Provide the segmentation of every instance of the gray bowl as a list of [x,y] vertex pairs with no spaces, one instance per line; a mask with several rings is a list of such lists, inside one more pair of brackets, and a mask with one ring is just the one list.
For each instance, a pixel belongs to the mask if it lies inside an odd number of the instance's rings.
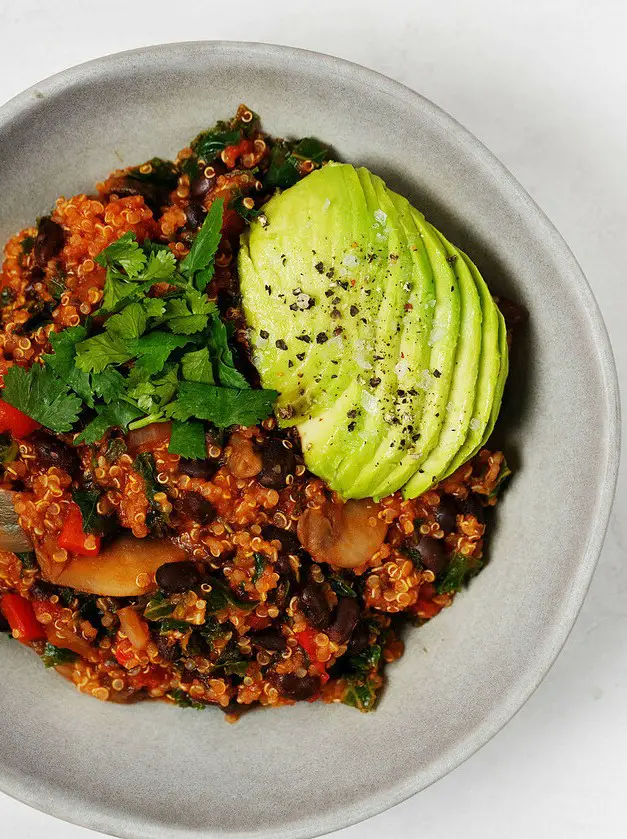
[[530,309],[530,329],[517,348],[508,401],[501,425],[517,473],[502,501],[490,547],[492,562],[448,610],[419,631],[408,632],[406,655],[388,670],[389,683],[377,712],[365,716],[344,706],[308,705],[248,714],[235,726],[226,725],[219,711],[192,712],[157,703],[123,707],[86,699],[53,673],[45,671],[30,652],[11,640],[0,643],[0,787],[16,798],[72,822],[133,839],[220,837],[309,837],[356,822],[393,805],[435,781],[483,745],[518,710],[545,675],[574,624],[599,554],[615,487],[619,445],[617,384],[610,346],[595,300],[576,262],[556,230],[502,165],[467,131],[421,96],[369,70],[326,56],[273,46],[230,43],[194,43],[155,47],[101,59],[57,75],[9,102],[0,112],[0,240],[49,210],[57,195],[87,190],[111,169],[159,155],[169,156],[214,119],[229,115],[241,100],[260,113],[269,132],[291,136],[313,134],[332,143],[344,159],[365,164],[407,196],[476,260],[494,289],[524,303]]

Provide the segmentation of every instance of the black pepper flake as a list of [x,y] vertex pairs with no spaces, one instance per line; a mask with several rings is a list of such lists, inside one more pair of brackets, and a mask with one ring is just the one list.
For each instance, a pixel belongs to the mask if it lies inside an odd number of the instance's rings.
[[336,296],[330,301],[335,305],[336,305],[340,303],[340,298],[337,296]]
[[359,313],[359,308],[355,305],[351,305],[350,310],[350,315],[354,317],[355,316]]
[[436,416],[434,417],[439,418],[440,414],[439,412],[434,415]]
[[456,263],[457,259],[457,256],[455,255],[450,255],[452,256],[448,256],[446,259],[447,262],[452,265]]
[[259,334],[262,339],[268,339],[269,337],[269,333],[265,330],[260,330]]
[[405,392],[403,389],[399,389],[398,388],[397,393],[399,397],[403,397],[405,396]]
[[389,256],[389,260],[392,262],[396,262],[399,258],[399,255],[394,253],[391,253]]
[[342,280],[338,281],[338,283],[343,290],[347,290],[348,288],[348,281],[341,281]]
[[372,263],[377,257],[378,256],[374,253],[370,253],[367,258],[368,263]]
[[362,317],[360,321],[366,325],[367,325],[367,319]]
[[292,359],[288,360],[288,368],[293,368],[294,365]]
[[341,312],[336,308],[335,308],[331,311],[330,315],[332,319],[339,319],[341,316]]
[[454,286],[451,286],[451,292],[454,292],[455,288]]
[[369,383],[372,388],[376,387],[381,383],[381,379],[378,377],[372,377]]
[[272,289],[270,285],[265,285],[264,287],[269,296],[270,295],[272,294]]
[[433,372],[434,377],[439,378],[441,377],[441,371],[440,371],[437,369],[436,368]]
[[299,340],[305,343],[310,343],[312,338],[308,335],[302,335],[300,336],[296,336],[297,340]]
[[328,341],[328,335],[324,332],[320,332],[316,337],[316,342],[319,344],[323,344]]
[[342,334],[344,330],[343,331],[343,327],[339,326],[334,329],[333,334],[336,337]]
[[331,362],[333,364],[337,366],[339,363],[339,361],[337,360],[332,359]]
[[290,310],[294,311],[298,311],[299,309],[299,308],[296,303],[294,303],[289,306]]
[[334,293],[335,292],[331,289],[329,289],[325,292],[325,296],[328,298],[332,297]]
[[330,268],[328,272],[327,270],[326,276],[330,279],[332,279],[335,273],[334,268]]
[[296,354],[296,358],[300,361],[303,361],[305,357],[306,354],[303,352],[304,353],[300,353]]
[[288,348],[287,344],[283,339],[279,339],[275,342],[275,346],[279,349],[283,350],[287,350]]
[[315,265],[315,269],[321,274],[325,273],[324,272],[324,266],[322,262],[320,261]]
[[350,432],[354,431],[355,427],[356,429],[356,424],[353,420],[353,422],[349,423],[347,427],[347,430]]
[[353,419],[357,417],[357,413],[358,413],[356,409],[351,409],[351,410],[347,412],[347,417]]
[[329,378],[333,379],[337,379],[337,374],[334,374]]

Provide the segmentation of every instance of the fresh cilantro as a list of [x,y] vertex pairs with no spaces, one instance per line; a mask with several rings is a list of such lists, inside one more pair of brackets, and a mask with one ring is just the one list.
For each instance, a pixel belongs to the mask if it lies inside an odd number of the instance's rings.
[[216,363],[216,371],[219,382],[223,387],[246,389],[250,387],[246,379],[235,367],[232,352],[228,342],[228,334],[226,325],[216,313],[211,317],[208,344]]
[[88,339],[77,345],[76,365],[81,371],[100,373],[110,364],[120,365],[128,361],[133,357],[128,342],[118,335],[105,332]]
[[172,399],[177,389],[178,383],[178,365],[168,365],[161,375],[153,377],[145,381],[140,381],[128,389],[127,396],[146,414],[156,414]]
[[126,380],[118,371],[112,368],[108,368],[99,373],[91,373],[91,385],[96,395],[102,398],[105,403],[109,403],[120,399],[126,386]]
[[192,381],[207,384],[214,384],[215,382],[208,348],[205,347],[199,350],[189,352],[182,356],[181,362],[183,378],[188,381]]
[[145,306],[138,302],[125,306],[123,311],[108,318],[105,324],[105,329],[110,335],[114,335],[124,339],[134,338],[138,338],[145,332],[147,324],[147,314]]
[[168,249],[159,250],[150,254],[147,266],[141,275],[142,282],[150,281],[154,283],[161,282],[166,282],[172,279],[176,269],[176,259],[173,253]]
[[138,359],[134,369],[140,368],[150,374],[155,374],[162,370],[170,354],[174,349],[184,347],[190,340],[186,335],[174,335],[158,330],[144,335],[138,339],[133,348]]
[[299,181],[304,176],[299,165],[306,160],[311,160],[317,167],[327,158],[329,149],[313,138],[305,138],[293,144],[282,140],[277,140],[272,147],[270,159],[270,164],[264,179],[265,188],[277,187],[283,189],[290,187]]
[[241,141],[241,132],[238,128],[234,129],[228,129],[224,123],[219,123],[216,127],[201,133],[192,141],[191,148],[198,157],[208,162],[214,160],[220,152],[230,145],[235,145]]
[[99,536],[103,535],[106,528],[104,518],[97,512],[97,505],[101,497],[100,492],[93,490],[79,490],[77,489],[72,491],[72,496],[74,501],[79,507],[81,511],[83,523],[83,531],[86,533],[93,533]]
[[76,441],[90,444],[100,440],[109,428],[114,427],[126,430],[131,422],[141,416],[141,410],[129,403],[123,401],[96,407],[97,416],[90,422],[79,436]]
[[42,356],[44,363],[56,373],[59,378],[68,383],[69,387],[74,390],[89,407],[93,408],[94,404],[89,375],[77,367],[75,362],[76,350],[76,345],[87,338],[87,330],[82,326],[68,327],[59,333],[50,332],[49,339],[53,349],[53,353]]
[[172,431],[168,451],[173,454],[177,454],[190,459],[205,459],[207,455],[204,424],[196,420],[189,420],[186,422],[179,422],[174,420],[172,424]]
[[71,651],[67,649],[63,649],[55,646],[48,642],[45,645],[41,658],[46,668],[56,667],[63,664],[67,664],[76,661],[78,657],[77,653]]
[[82,403],[78,396],[68,393],[69,385],[64,382],[48,367],[35,364],[28,370],[16,365],[11,367],[4,376],[4,388],[2,392],[2,399],[29,416],[45,427],[56,432],[69,432],[77,420]]
[[146,264],[146,255],[137,242],[134,232],[127,232],[97,255],[94,260],[103,267],[122,269],[131,280],[140,274]]
[[186,291],[184,298],[175,298],[168,301],[166,308],[167,327],[174,333],[188,335],[201,331],[206,328],[209,315],[217,311],[216,305],[203,294],[190,286]]
[[269,417],[278,392],[271,390],[245,390],[225,388],[193,382],[180,382],[177,399],[168,406],[167,413],[175,419],[186,421],[192,417],[208,420],[221,429],[234,425],[251,425]]
[[207,268],[211,275],[216,252],[220,242],[224,203],[223,199],[219,198],[213,202],[188,254],[181,264],[180,269],[182,273],[191,278],[199,271],[203,270],[202,282],[197,282],[197,286],[202,292],[211,277],[207,275]]

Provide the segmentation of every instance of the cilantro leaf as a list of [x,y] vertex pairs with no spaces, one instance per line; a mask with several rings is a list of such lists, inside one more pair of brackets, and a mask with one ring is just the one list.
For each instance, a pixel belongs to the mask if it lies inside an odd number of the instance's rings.
[[139,408],[146,414],[150,414],[160,409],[171,400],[175,393],[178,385],[178,365],[171,365],[161,377],[140,381],[128,389],[127,394],[129,398],[135,400]]
[[187,335],[202,331],[208,324],[208,315],[216,311],[216,305],[209,301],[207,296],[191,288],[186,291],[185,298],[175,298],[168,301],[166,309],[167,326],[172,332]]
[[140,278],[142,281],[161,282],[166,282],[172,278],[176,269],[176,259],[173,253],[168,249],[155,251],[151,253],[147,265]]
[[136,276],[143,270],[146,263],[146,255],[137,242],[135,234],[129,231],[102,251],[95,257],[95,261],[103,267],[112,267],[116,265],[122,268],[130,279]]
[[46,365],[54,371],[58,377],[67,383],[71,389],[75,391],[88,406],[93,408],[94,403],[88,374],[78,368],[75,363],[76,349],[76,344],[86,339],[88,331],[82,326],[68,327],[59,333],[51,332],[49,337],[53,350],[52,354],[43,355],[42,358]]
[[205,459],[207,455],[204,424],[200,421],[190,420],[186,422],[181,422],[174,420],[172,424],[172,432],[168,450],[171,454],[178,454],[186,458],[199,459]]
[[77,419],[81,406],[81,400],[78,396],[68,393],[69,385],[60,379],[50,368],[36,364],[28,370],[18,366],[11,367],[4,376],[4,388],[2,392],[2,399],[29,416],[45,427],[57,432],[69,432]]
[[120,398],[126,386],[126,380],[116,369],[110,368],[104,370],[100,373],[91,373],[91,385],[96,395],[102,398],[106,404]]
[[105,322],[105,330],[110,334],[119,336],[125,339],[132,338],[139,338],[146,331],[147,319],[146,309],[140,302],[135,302],[125,307],[121,313],[112,316]]
[[[213,265],[216,252],[220,242],[224,202],[223,198],[219,198],[213,202],[188,254],[180,265],[180,269],[183,274],[192,278],[196,272],[205,269],[211,269],[211,276],[213,272]],[[200,291],[205,288],[210,278],[204,275]]]
[[150,374],[158,373],[162,370],[169,356],[173,349],[185,346],[190,340],[187,336],[173,335],[159,330],[147,334],[138,339],[134,346],[135,355],[139,358],[134,368],[144,370]]
[[77,489],[72,491],[72,497],[75,503],[79,506],[82,516],[82,525],[84,533],[93,533],[100,536],[103,535],[105,528],[105,522],[103,518],[97,511],[97,505],[101,496],[100,492],[96,490],[81,490]]
[[119,336],[106,333],[102,333],[78,344],[76,348],[76,365],[81,371],[100,373],[110,364],[121,364],[131,359],[132,355],[127,342]]
[[212,354],[216,360],[217,374],[220,383],[225,387],[245,389],[251,387],[245,378],[235,367],[232,352],[228,342],[228,334],[226,325],[217,314],[211,318],[210,325],[211,329],[208,338],[208,343]]
[[204,347],[196,351],[189,352],[184,355],[181,360],[182,368],[182,375],[185,380],[209,384],[215,384],[214,380],[211,362],[208,348]]
[[46,668],[50,668],[66,664],[72,663],[79,658],[78,654],[67,649],[58,647],[48,642],[46,642],[41,658]]
[[114,427],[119,427],[126,430],[130,422],[139,417],[143,413],[135,406],[125,401],[122,401],[104,406],[98,406],[96,409],[98,415],[90,422],[76,440],[87,444],[96,442],[101,439],[109,428]]
[[271,414],[273,404],[278,394],[272,390],[244,390],[218,387],[195,382],[184,381],[180,383],[176,400],[167,406],[167,413],[175,419],[185,421],[193,417],[210,421],[218,427],[224,428],[233,425],[252,425],[266,418]]

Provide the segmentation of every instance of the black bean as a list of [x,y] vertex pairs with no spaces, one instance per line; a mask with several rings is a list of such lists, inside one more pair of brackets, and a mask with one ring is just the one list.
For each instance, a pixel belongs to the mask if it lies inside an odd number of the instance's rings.
[[207,178],[203,172],[202,172],[190,182],[190,199],[202,201],[215,184],[215,177]]
[[220,466],[218,461],[211,459],[194,459],[180,458],[178,465],[179,471],[193,478],[200,478],[206,480],[210,480],[216,473]]
[[423,567],[432,572],[436,577],[444,571],[448,563],[445,553],[442,541],[428,536],[421,536],[417,541],[415,550],[419,553],[421,563]]
[[279,692],[287,698],[298,701],[308,699],[317,694],[320,689],[320,681],[318,676],[307,676],[300,678],[293,674],[282,674],[273,679]]
[[197,203],[190,203],[187,207],[185,211],[188,227],[194,230],[201,226],[207,213],[203,206]]
[[281,544],[281,552],[283,553],[296,555],[301,549],[301,545],[296,533],[278,527],[272,524],[268,524],[261,527],[263,538],[267,541],[271,541],[278,540]]
[[68,446],[42,430],[37,430],[28,436],[28,442],[34,446],[36,459],[39,465],[46,468],[56,467],[73,476],[80,468],[80,461],[75,449]]
[[49,260],[58,254],[64,244],[64,235],[63,228],[49,217],[46,216],[39,219],[38,226],[38,230],[33,249],[34,259],[35,265],[40,268],[45,268]]
[[120,197],[139,196],[143,197],[145,203],[152,211],[155,215],[159,214],[161,207],[165,205],[168,201],[169,191],[167,186],[159,185],[135,178],[130,175],[118,178],[109,181],[108,194],[114,194]]
[[56,587],[43,580],[35,580],[29,590],[30,597],[36,600],[49,600],[57,591]]
[[193,562],[189,561],[167,563],[159,567],[156,573],[156,581],[158,586],[163,590],[169,593],[186,591],[192,588],[198,584],[200,580],[200,576]]
[[161,658],[165,661],[171,662],[177,660],[181,655],[181,648],[179,642],[169,643],[168,636],[162,636],[160,635],[157,642],[158,651]]
[[347,653],[351,655],[356,655],[363,651],[369,646],[370,632],[368,625],[365,620],[360,620],[353,631],[347,649]]
[[187,492],[178,497],[174,503],[177,512],[190,519],[201,524],[207,524],[215,519],[217,512],[211,503],[203,497],[200,493],[194,492]]
[[357,624],[359,618],[360,610],[359,604],[355,598],[346,597],[339,600],[333,623],[327,628],[326,633],[333,642],[340,643],[345,643],[350,637]]
[[262,469],[256,479],[264,487],[278,490],[286,487],[288,475],[293,475],[296,467],[296,460],[292,448],[286,448],[281,440],[272,438],[263,442],[260,451],[262,459]]
[[250,633],[248,636],[252,644],[257,647],[270,651],[281,651],[285,649],[287,645],[286,639],[279,629],[271,628],[265,629]]
[[508,329],[513,329],[528,320],[528,312],[525,307],[507,298],[498,297],[498,306],[505,320]]
[[10,632],[10,626],[8,622],[1,611],[0,612],[0,632]]
[[442,530],[446,533],[450,533],[456,530],[457,520],[457,506],[452,496],[442,495],[438,506],[435,512],[435,519]]
[[469,493],[468,497],[460,502],[459,506],[460,508],[460,512],[464,515],[471,515],[475,517],[480,524],[485,523],[485,510],[481,503],[475,495],[471,493]]
[[300,607],[306,617],[312,625],[318,628],[324,628],[328,627],[331,621],[331,611],[326,599],[324,588],[317,582],[310,580],[300,594]]

